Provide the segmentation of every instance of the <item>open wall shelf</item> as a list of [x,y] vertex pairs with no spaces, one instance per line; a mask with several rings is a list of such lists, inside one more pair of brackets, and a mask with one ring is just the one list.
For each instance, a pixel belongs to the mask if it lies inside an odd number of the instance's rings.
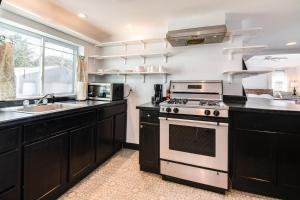
[[225,48],[223,49],[223,53],[228,54],[228,59],[231,60],[232,60],[234,54],[253,54],[264,49],[268,47],[267,45],[256,45],[254,46],[235,47],[231,47]]
[[240,36],[245,37],[245,36],[248,37],[252,37],[256,35],[258,33],[264,28],[261,27],[255,27],[251,28],[246,28],[234,30],[228,32],[227,37],[229,37],[229,41],[231,44],[235,36],[236,37],[242,37]]
[[129,54],[110,55],[101,56],[99,55],[95,55],[89,56],[89,58],[100,59],[98,60],[110,59],[114,59],[118,58],[123,59],[126,65],[127,59],[131,58],[135,58],[139,57],[143,59],[143,63],[147,62],[146,61],[146,58],[154,57],[158,57],[160,56],[164,58],[164,62],[167,63],[167,60],[170,55],[171,57],[171,52],[147,52],[147,53]]
[[119,46],[136,45],[142,44],[143,45],[150,43],[158,43],[163,42],[167,43],[167,42],[166,38],[147,38],[149,39],[132,40],[117,41],[111,42],[107,42],[101,43],[95,46],[98,47],[106,47]]
[[143,77],[143,81],[145,84],[146,75],[160,75],[164,77],[164,83],[168,82],[167,81],[167,76],[170,75],[169,73],[165,72],[90,72],[87,74],[92,75],[96,75],[100,76],[111,75],[124,76],[124,81],[126,84],[127,80],[127,76],[130,75],[139,75]]

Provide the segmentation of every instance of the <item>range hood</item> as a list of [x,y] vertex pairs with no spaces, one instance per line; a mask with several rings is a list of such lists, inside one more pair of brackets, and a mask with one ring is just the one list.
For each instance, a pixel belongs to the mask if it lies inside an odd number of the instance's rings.
[[169,42],[173,47],[184,46],[203,44],[218,43],[224,42],[223,41],[227,33],[227,29],[226,25],[218,25],[216,26],[211,26],[195,28],[186,29],[169,31],[166,36],[166,37]]

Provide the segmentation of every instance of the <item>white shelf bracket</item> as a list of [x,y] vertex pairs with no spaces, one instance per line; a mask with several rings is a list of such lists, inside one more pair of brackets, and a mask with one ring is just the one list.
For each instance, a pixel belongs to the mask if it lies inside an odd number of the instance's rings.
[[228,41],[230,44],[233,43],[234,39],[232,35],[229,36],[229,41]]
[[146,44],[143,40],[140,41],[142,44],[143,51],[144,50],[146,49]]
[[120,57],[124,60],[124,64],[127,64],[127,57]]
[[143,64],[147,63],[146,62],[146,57],[145,56],[141,56],[143,60]]
[[127,83],[127,76],[128,75],[124,74],[124,83]]
[[165,38],[164,41],[164,48],[168,48],[168,42]]
[[233,59],[233,53],[234,55],[233,51],[229,51],[228,54],[228,59],[231,60]]
[[233,81],[233,76],[230,72],[227,76],[227,82],[231,84]]
[[168,61],[168,56],[166,55],[162,56],[164,57],[164,62],[167,63]]
[[143,81],[145,84],[146,79],[146,75],[143,75]]
[[121,43],[124,45],[124,51],[126,55],[127,53],[127,46],[129,46],[125,43]]
[[167,74],[164,74],[163,77],[163,83],[167,83]]

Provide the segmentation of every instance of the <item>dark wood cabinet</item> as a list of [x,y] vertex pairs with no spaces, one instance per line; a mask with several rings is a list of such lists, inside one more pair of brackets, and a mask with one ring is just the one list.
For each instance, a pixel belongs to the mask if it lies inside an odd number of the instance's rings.
[[287,197],[297,197],[299,196],[300,186],[300,155],[299,157],[300,149],[300,132],[299,135],[291,134],[281,134],[279,137],[280,145],[278,149],[279,153],[278,160],[278,183],[282,191],[286,191],[286,192],[289,196]]
[[68,153],[68,148],[67,132],[59,135],[34,143],[24,146],[24,167],[23,171],[24,177],[24,188],[23,194],[25,200],[48,199],[53,194],[59,191],[67,182],[67,175]]
[[126,141],[126,129],[127,119],[127,115],[126,113],[122,113],[115,116],[114,130],[115,134],[115,150],[118,150],[122,148],[123,143],[127,142]]
[[114,121],[114,117],[109,117],[109,118],[102,120],[97,123],[97,130],[96,149],[96,157],[97,163],[101,163],[105,161],[108,157],[112,155],[114,151],[114,136],[113,131]]
[[300,132],[296,131],[300,123],[293,123],[298,119],[300,122],[300,116],[292,116],[287,114],[276,117],[271,113],[264,113],[232,111],[230,113],[231,120],[230,127],[230,168],[233,188],[253,193],[286,199],[297,199],[297,193],[300,189],[300,156],[298,155],[300,151]]
[[140,147],[139,158],[139,162],[141,169],[147,171],[151,172],[158,173],[160,172],[159,155],[159,124],[141,123],[140,126]]
[[276,183],[276,146],[277,140],[276,134],[265,132],[245,130],[239,129],[235,131],[236,145],[235,158],[235,165],[234,176],[235,184],[239,184],[242,188],[248,185],[257,184],[259,187],[251,189],[251,192],[256,192],[263,191],[268,192],[269,187],[274,187]]
[[20,127],[11,127],[3,128],[0,132],[0,200],[14,200],[20,198],[20,165],[21,161],[20,152],[20,140],[21,136]]
[[76,180],[90,171],[90,169],[94,166],[95,160],[95,148],[94,142],[95,130],[93,125],[88,125],[88,126],[80,128],[77,129],[70,132],[69,141],[70,141],[70,145],[69,166],[69,177],[70,181],[74,181]]
[[150,110],[143,108],[140,109],[139,140],[140,149],[139,154],[139,159],[140,169],[144,171],[156,173],[160,174],[160,169],[159,148],[160,143],[159,136],[159,109],[157,109],[153,110],[153,109]]
[[58,197],[83,178],[100,164],[105,161],[117,151],[121,148],[126,139],[126,110],[127,108],[126,101],[119,103],[113,103],[109,106],[93,107],[75,111],[68,113],[52,113],[48,115],[34,116],[31,121],[21,122],[20,121],[8,123],[6,128],[2,123],[0,129],[0,200],[38,200],[58,199]]
[[112,107],[108,107],[104,108],[98,110],[97,134],[96,135],[96,159],[97,163],[101,163],[105,161],[109,157],[122,148],[124,142],[126,142],[126,135],[127,113],[126,114],[127,104],[121,104]]

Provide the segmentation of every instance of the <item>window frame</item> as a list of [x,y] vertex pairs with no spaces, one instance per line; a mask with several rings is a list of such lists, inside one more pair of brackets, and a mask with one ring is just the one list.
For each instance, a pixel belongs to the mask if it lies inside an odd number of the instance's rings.
[[[36,44],[33,44],[29,42],[25,42],[23,43],[35,46],[42,48],[41,49],[41,60],[40,64],[39,81],[39,91],[38,89],[39,94],[36,96],[26,96],[16,97],[16,100],[29,99],[34,99],[39,98],[45,95],[44,91],[45,81],[45,72],[44,74],[45,66],[45,49],[49,49],[68,54],[73,55],[73,60],[72,87],[72,92],[70,93],[55,93],[56,96],[61,97],[66,97],[75,96],[76,94],[76,81],[77,77],[76,76],[77,66],[79,51],[80,46],[64,40],[62,39],[56,39],[54,35],[53,37],[41,34],[35,33],[31,31],[18,27],[17,26],[8,24],[0,21],[0,27],[1,27],[10,31],[16,32],[22,34],[42,40],[40,45]],[[52,43],[60,46],[68,48],[73,50],[73,53],[68,52],[48,47],[45,46],[46,42]]]

